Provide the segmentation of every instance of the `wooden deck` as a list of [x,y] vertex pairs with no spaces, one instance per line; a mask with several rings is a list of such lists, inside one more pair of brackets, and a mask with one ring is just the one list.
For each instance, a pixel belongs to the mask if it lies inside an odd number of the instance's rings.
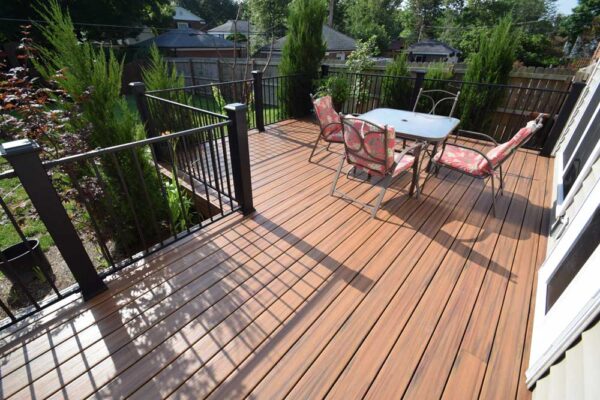
[[[413,399],[530,398],[524,383],[533,306],[534,275],[544,255],[550,193],[548,177],[552,161],[525,150],[518,153],[508,163],[505,195],[498,198],[498,218],[491,213],[491,194],[483,182],[443,170],[428,182],[419,201],[407,195],[409,176],[398,179],[391,187],[376,220],[371,220],[368,211],[328,194],[341,147],[319,153],[310,164],[307,159],[318,128],[309,122],[291,121],[250,136],[256,214],[244,219],[236,214],[169,247],[138,266],[123,271],[109,282],[110,290],[85,304],[79,299],[69,299],[0,334],[0,398],[63,398],[78,399],[89,397],[153,399],[242,398],[270,399],[281,398],[409,398]],[[342,189],[365,200],[374,199],[376,192],[363,183],[341,179]]]

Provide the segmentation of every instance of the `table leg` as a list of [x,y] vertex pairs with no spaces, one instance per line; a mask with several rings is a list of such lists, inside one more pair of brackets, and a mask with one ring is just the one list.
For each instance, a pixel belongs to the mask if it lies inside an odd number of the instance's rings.
[[431,170],[432,164],[432,159],[435,154],[436,154],[438,146],[438,142],[434,142],[433,145],[433,150],[431,154],[430,155],[427,167],[426,168],[426,172],[428,172]]

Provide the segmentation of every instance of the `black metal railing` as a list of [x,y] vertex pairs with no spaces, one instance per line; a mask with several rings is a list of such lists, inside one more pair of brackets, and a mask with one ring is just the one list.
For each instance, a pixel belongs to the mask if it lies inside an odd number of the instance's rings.
[[163,99],[186,105],[209,112],[220,114],[225,113],[224,108],[227,104],[238,103],[248,105],[247,124],[250,129],[257,128],[256,117],[254,112],[255,106],[254,80],[240,80],[234,81],[196,85],[177,88],[149,91],[148,90],[147,94]]
[[[480,131],[488,134],[501,143],[506,141],[531,119],[531,114],[535,112],[550,114],[550,121],[527,146],[538,150],[542,149],[565,100],[569,94],[569,90],[561,90],[549,88],[464,82],[453,80],[442,80],[424,79],[424,74],[420,73],[415,77],[404,77],[362,73],[358,74],[337,70],[328,72],[328,74],[342,76],[347,80],[351,93],[350,97],[342,106],[342,113],[363,113],[374,108],[383,107],[412,110],[418,94],[419,89],[439,89],[451,92],[461,92],[454,116],[461,119],[460,129]],[[415,111],[428,112],[427,104],[419,102]]]
[[[229,105],[224,108],[227,115],[210,112],[150,95],[143,96],[146,127],[150,138],[42,162],[38,155],[39,145],[30,141],[14,142],[0,146],[0,151],[14,169],[0,174],[0,179],[11,179],[21,184],[29,196],[31,212],[38,214],[63,258],[68,279],[56,285],[51,275],[60,269],[51,259],[49,263],[42,251],[32,256],[41,260],[35,264],[44,268],[37,273],[52,291],[40,301],[38,291],[27,282],[21,284],[18,277],[11,281],[20,298],[20,303],[5,301],[0,292],[0,316],[8,317],[0,323],[0,328],[10,325],[75,292],[81,291],[86,299],[105,289],[103,278],[168,245],[238,210],[247,213],[253,211],[246,120],[246,105]],[[8,220],[17,231],[24,252],[33,252],[25,231],[2,198],[0,203]],[[11,261],[2,252],[0,266],[11,279]]]
[[308,102],[308,98],[304,99],[299,96],[289,95],[285,92],[293,89],[292,81],[302,79],[302,75],[288,75],[284,76],[275,76],[262,79],[263,107],[263,111],[265,126],[298,116],[293,115],[294,106],[293,102]]

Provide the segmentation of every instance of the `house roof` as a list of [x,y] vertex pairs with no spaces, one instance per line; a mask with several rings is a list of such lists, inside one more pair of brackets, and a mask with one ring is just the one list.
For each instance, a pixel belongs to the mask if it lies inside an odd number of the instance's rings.
[[[247,21],[243,20],[238,20],[237,22],[234,20],[228,20],[227,22],[207,31],[213,33],[222,33],[226,34],[235,32],[237,26],[237,32],[244,34],[250,30],[250,33],[256,33],[255,27]],[[250,29],[248,28],[250,24]]]
[[460,51],[440,41],[431,39],[427,39],[411,45],[409,47],[407,52],[415,54],[438,55],[451,55],[460,54]]
[[188,29],[173,29],[153,38],[144,41],[137,44],[136,46],[143,47],[150,46],[155,43],[158,48],[234,48],[234,42],[190,28]]
[[175,14],[172,18],[176,21],[194,21],[198,22],[205,23],[204,19],[194,14],[190,11],[182,7],[176,6],[175,8],[174,6]]
[[[323,38],[326,45],[326,51],[352,51],[356,49],[356,41],[352,38],[342,33],[335,30],[327,25],[323,25],[322,31],[323,33]],[[287,36],[285,36],[275,41],[273,48],[276,51],[281,51],[286,40]],[[270,46],[264,46],[267,48]]]

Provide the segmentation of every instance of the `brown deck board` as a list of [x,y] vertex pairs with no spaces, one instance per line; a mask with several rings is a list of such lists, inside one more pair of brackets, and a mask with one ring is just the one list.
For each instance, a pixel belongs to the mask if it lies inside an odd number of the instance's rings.
[[[428,182],[419,201],[408,196],[408,175],[394,182],[375,221],[360,207],[328,194],[341,147],[333,146],[331,152],[322,149],[309,164],[308,158],[318,128],[309,121],[287,121],[250,136],[252,175],[256,213],[245,218],[235,213],[116,274],[109,281],[110,290],[86,303],[71,297],[0,333],[0,397],[5,398],[167,398],[341,398],[530,398],[522,376],[527,364],[535,274],[544,254],[550,196],[549,172],[551,162],[532,151],[520,151],[508,162],[505,195],[498,197],[498,218],[492,215],[489,187],[476,180],[445,170]],[[366,185],[342,177],[340,187],[367,202],[377,194]],[[480,142],[464,140],[482,149]]]

